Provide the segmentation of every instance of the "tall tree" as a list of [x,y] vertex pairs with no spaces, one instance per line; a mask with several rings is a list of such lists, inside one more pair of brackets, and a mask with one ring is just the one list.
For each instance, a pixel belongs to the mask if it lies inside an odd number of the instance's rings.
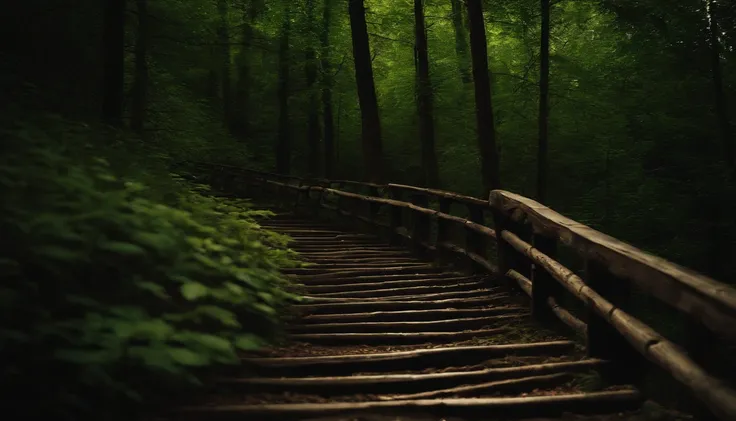
[[124,60],[125,50],[125,18],[126,0],[109,0],[105,2],[104,11],[103,53],[104,67],[102,110],[103,119],[107,124],[117,127],[121,127],[123,118],[124,86],[125,64]]
[[334,173],[335,150],[334,143],[335,136],[332,91],[334,82],[333,78],[331,62],[331,50],[330,37],[332,17],[333,0],[325,0],[323,10],[323,25],[320,39],[321,43],[321,67],[322,89],[322,106],[324,146],[324,174],[326,178],[331,178]]
[[538,200],[543,203],[546,198],[548,177],[548,139],[549,107],[548,103],[549,97],[549,74],[550,24],[550,0],[541,0],[540,70],[539,85],[538,147],[537,166],[537,190],[536,195]]
[[487,194],[490,190],[500,188],[499,157],[497,147],[497,138],[493,111],[488,61],[487,43],[482,5],[482,0],[467,0],[472,66],[475,92],[477,132],[479,148],[481,159],[481,170],[484,188]]
[[231,58],[230,35],[228,13],[229,13],[227,0],[218,0],[217,6],[219,19],[219,23],[217,31],[220,54],[220,70],[221,78],[220,93],[221,97],[224,122],[225,127],[232,127],[233,118],[232,117],[232,99]]
[[462,82],[468,84],[472,81],[470,66],[470,59],[468,55],[468,36],[465,23],[465,17],[463,0],[450,0],[452,8],[452,20],[455,38],[455,49],[457,57],[458,68]]
[[290,74],[290,53],[289,44],[290,40],[291,20],[290,1],[284,2],[283,19],[280,36],[278,58],[278,89],[277,96],[279,109],[278,130],[278,135],[276,151],[276,171],[283,174],[289,174],[291,167],[291,134],[289,116],[289,106],[290,86],[289,82]]
[[235,97],[233,101],[233,127],[237,136],[241,139],[245,140],[250,137],[250,102],[251,88],[252,90],[250,56],[253,39],[253,27],[256,18],[262,5],[261,1],[248,1],[243,4],[243,15],[241,49],[238,59],[238,68]]
[[719,15],[715,0],[707,0],[707,8],[709,28],[709,41],[711,52],[711,67],[715,98],[715,108],[720,134],[722,141],[725,160],[728,167],[731,171],[736,171],[736,164],[731,126],[727,100],[724,85],[721,64],[721,44],[719,38],[720,31],[718,19]]
[[382,157],[382,144],[379,112],[374,80],[365,11],[364,0],[349,0],[349,12],[357,89],[361,112],[362,130],[362,141],[365,171],[367,178],[372,181],[379,181],[383,178]]
[[138,23],[137,28],[135,50],[135,70],[132,91],[131,120],[131,128],[140,134],[143,134],[146,117],[146,110],[148,93],[149,77],[148,54],[149,32],[148,0],[136,0]]
[[427,34],[424,10],[424,0],[414,0],[415,32],[415,54],[417,105],[420,129],[419,134],[421,145],[421,153],[424,184],[430,187],[439,187],[439,173],[435,145],[434,105],[433,90],[430,77]]
[[319,92],[316,86],[318,71],[318,66],[317,57],[312,38],[315,33],[315,0],[306,0],[306,32],[309,38],[305,50],[305,72],[307,87],[309,91],[309,101],[307,131],[307,142],[309,150],[309,173],[314,176],[318,175],[320,171],[320,145],[321,129],[319,119]]

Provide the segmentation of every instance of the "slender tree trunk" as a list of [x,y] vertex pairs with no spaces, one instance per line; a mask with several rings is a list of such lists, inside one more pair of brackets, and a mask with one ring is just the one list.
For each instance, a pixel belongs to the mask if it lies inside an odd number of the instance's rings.
[[468,15],[470,34],[470,42],[475,93],[477,129],[478,140],[481,159],[481,169],[484,187],[487,193],[493,189],[497,189],[501,187],[499,168],[499,159],[492,101],[488,62],[487,44],[482,6],[482,0],[467,0]]
[[424,0],[414,0],[415,29],[416,73],[417,106],[420,124],[420,136],[422,159],[422,166],[424,174],[423,181],[427,187],[439,187],[439,175],[437,159],[435,148],[435,137],[433,91],[430,77],[429,66],[428,45],[424,11]]
[[455,36],[455,47],[457,58],[458,68],[462,82],[468,84],[472,82],[470,64],[470,59],[468,55],[468,36],[465,24],[465,17],[463,0],[451,0],[452,12],[452,20]]
[[549,81],[550,15],[550,0],[541,0],[541,34],[540,57],[540,71],[539,88],[540,92],[539,101],[539,119],[538,123],[539,127],[537,170],[537,199],[541,202],[545,201],[547,192],[548,170],[548,133],[549,111],[548,99],[549,95]]
[[135,77],[132,89],[131,124],[132,129],[138,133],[143,134],[146,118],[146,112],[148,93],[149,78],[148,59],[149,26],[148,5],[148,0],[136,0],[138,19],[138,23],[135,50]]
[[217,0],[218,12],[220,20],[218,30],[218,41],[220,45],[220,56],[221,88],[222,106],[224,126],[228,128],[232,128],[233,116],[232,110],[231,55],[228,13],[228,5],[227,0]]
[[241,42],[242,48],[238,61],[238,78],[236,88],[236,97],[233,102],[233,125],[236,136],[243,140],[247,140],[250,136],[250,103],[251,79],[251,69],[249,61],[253,35],[253,26],[257,13],[257,7],[253,2],[249,2],[244,5],[243,14],[242,41]]
[[315,0],[306,0],[306,12],[308,40],[305,52],[305,72],[307,87],[309,91],[309,102],[307,130],[307,140],[309,151],[309,171],[310,175],[317,176],[320,172],[320,146],[321,130],[319,118],[319,92],[316,85],[318,73],[318,65],[316,52],[313,46],[312,40],[312,36],[315,32],[315,20],[314,16],[315,4]]
[[715,109],[724,150],[724,158],[728,167],[732,171],[736,171],[736,161],[734,155],[734,149],[732,133],[727,100],[725,95],[720,56],[721,52],[719,37],[720,30],[719,30],[717,6],[714,0],[708,0],[709,24],[709,39],[711,50],[711,56],[712,78],[714,86],[715,100]]
[[125,14],[126,0],[106,0],[104,8],[103,56],[104,64],[102,111],[103,120],[108,124],[115,127],[122,127],[124,94],[124,70]]
[[348,0],[356,80],[362,120],[362,139],[365,171],[368,179],[372,181],[379,181],[383,178],[382,157],[382,144],[379,112],[374,80],[365,12],[364,0]]
[[333,0],[325,0],[323,12],[323,26],[321,36],[321,66],[322,88],[322,110],[324,133],[324,176],[329,179],[334,175],[334,162],[335,158],[334,141],[335,136],[334,129],[333,101],[332,97],[333,81],[332,67],[330,60],[330,34],[332,15]]
[[289,2],[285,2],[284,9],[284,14],[280,37],[278,59],[278,90],[277,94],[279,107],[278,134],[276,153],[276,169],[278,173],[285,174],[289,174],[291,167],[291,134],[289,116],[289,106],[288,102],[290,93],[290,86],[289,82],[290,74],[290,57],[289,44],[291,25],[290,21],[291,17],[290,8],[291,6]]

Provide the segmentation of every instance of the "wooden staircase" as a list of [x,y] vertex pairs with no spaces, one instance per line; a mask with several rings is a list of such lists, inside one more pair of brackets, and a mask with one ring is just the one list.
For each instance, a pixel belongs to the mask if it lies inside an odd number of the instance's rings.
[[487,277],[467,274],[418,259],[404,249],[389,246],[376,237],[341,230],[324,223],[300,219],[290,215],[280,215],[263,223],[266,228],[292,236],[292,246],[311,266],[287,271],[308,300],[296,307],[298,315],[289,326],[290,344],[244,359],[242,371],[219,379],[212,394],[200,403],[176,410],[173,419],[222,420],[437,420],[525,418],[564,418],[569,414],[612,414],[625,418],[623,412],[637,410],[643,398],[631,385],[603,383],[600,372],[613,367],[608,361],[586,357],[582,347],[534,323],[522,298],[496,285]]

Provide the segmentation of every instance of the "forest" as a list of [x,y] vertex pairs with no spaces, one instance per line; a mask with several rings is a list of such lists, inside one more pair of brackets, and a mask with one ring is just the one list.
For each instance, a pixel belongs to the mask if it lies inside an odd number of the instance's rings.
[[[186,164],[205,162],[318,178],[379,181],[433,187],[483,198],[498,188],[529,196],[567,216],[648,251],[730,284],[736,277],[736,2],[721,0],[106,0],[26,0],[7,5],[0,19],[4,33],[0,55],[0,235],[5,239],[0,246],[0,358],[16,362],[3,368],[2,379],[14,387],[10,407],[42,391],[48,401],[34,409],[41,414],[50,408],[62,419],[79,419],[80,414],[123,414],[145,395],[163,397],[184,378],[195,382],[202,367],[235,361],[237,349],[254,349],[280,335],[280,308],[299,298],[283,291],[279,267],[300,265],[283,237],[260,228],[256,220],[267,214],[243,200],[213,195]],[[51,372],[57,379],[40,386],[31,379]],[[152,385],[150,377],[171,379]],[[73,376],[71,384],[57,378]]]

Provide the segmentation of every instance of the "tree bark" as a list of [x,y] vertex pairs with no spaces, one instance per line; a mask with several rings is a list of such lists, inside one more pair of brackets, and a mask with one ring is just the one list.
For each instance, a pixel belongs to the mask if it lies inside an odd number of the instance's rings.
[[321,166],[320,163],[320,146],[321,130],[319,118],[319,92],[316,87],[318,72],[318,67],[316,52],[312,42],[312,36],[315,31],[315,20],[314,16],[315,0],[306,0],[306,12],[308,41],[305,51],[305,72],[307,87],[309,91],[309,103],[307,129],[307,140],[309,151],[309,174],[313,176],[319,175]]
[[330,43],[330,34],[332,15],[333,0],[325,0],[323,12],[323,26],[321,36],[321,66],[322,88],[322,105],[324,148],[324,176],[329,179],[334,175],[334,162],[335,158],[334,141],[335,137],[334,128],[333,101],[332,96],[333,82],[333,78],[330,54],[331,50]]
[[123,115],[124,89],[125,21],[125,14],[126,0],[106,0],[104,14],[103,50],[104,72],[103,80],[102,117],[106,123],[114,127],[122,127]]
[[543,203],[546,199],[548,175],[548,133],[549,111],[548,98],[549,100],[549,74],[550,20],[550,0],[541,0],[541,39],[540,52],[539,107],[538,128],[539,132],[538,145],[537,170],[537,200]]
[[146,118],[146,112],[148,93],[149,78],[148,55],[149,29],[148,0],[136,0],[138,19],[135,50],[135,77],[132,89],[131,124],[131,128],[139,134],[143,134]]
[[433,101],[433,88],[431,82],[429,68],[428,45],[424,11],[424,0],[414,0],[415,29],[416,75],[417,105],[420,129],[419,134],[421,145],[423,176],[424,184],[429,187],[439,187],[439,175],[435,144],[434,106]]
[[463,0],[451,0],[452,12],[452,20],[455,36],[455,49],[457,57],[458,67],[461,79],[464,84],[468,84],[472,82],[470,66],[470,59],[468,55],[468,36],[465,23]]
[[481,161],[481,169],[484,187],[487,193],[493,189],[499,189],[501,186],[499,170],[499,159],[492,101],[488,62],[487,44],[481,0],[467,0],[468,15],[470,34],[470,43],[475,93],[477,132]]
[[289,82],[290,74],[290,57],[289,44],[291,23],[290,2],[285,2],[284,9],[284,14],[280,37],[278,60],[278,90],[277,94],[279,107],[278,132],[278,136],[276,152],[276,172],[283,174],[289,174],[291,167],[291,134],[289,118],[289,106],[288,102],[290,93],[290,86]]
[[221,49],[220,54],[221,90],[223,118],[224,126],[228,128],[232,128],[233,117],[232,108],[232,98],[231,59],[230,35],[229,31],[228,10],[227,0],[218,0],[218,13],[220,21],[218,28],[218,40]]
[[382,156],[382,143],[379,113],[374,81],[365,13],[364,0],[349,0],[349,11],[357,88],[361,112],[362,128],[362,139],[364,162],[366,178],[377,183],[383,179]]
[[721,52],[719,37],[720,30],[719,30],[717,5],[714,0],[708,0],[708,11],[710,16],[709,23],[709,41],[711,49],[711,56],[712,78],[714,87],[715,101],[715,109],[724,150],[724,158],[727,166],[732,172],[736,170],[736,161],[734,155],[734,148],[727,99],[725,95],[720,56]]

